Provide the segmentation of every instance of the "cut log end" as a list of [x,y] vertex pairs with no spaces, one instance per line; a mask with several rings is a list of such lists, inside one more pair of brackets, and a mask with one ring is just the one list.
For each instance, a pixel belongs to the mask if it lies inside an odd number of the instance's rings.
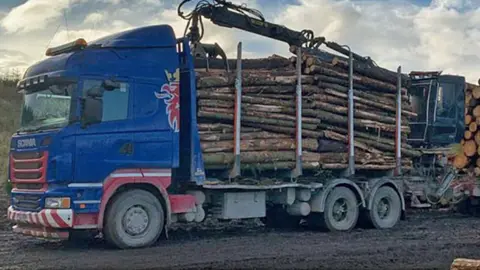
[[453,166],[458,169],[462,169],[466,167],[467,166],[469,161],[467,157],[463,154],[459,154],[454,157]]
[[469,125],[469,131],[473,133],[477,131],[478,127],[477,123],[475,122],[471,122]]
[[475,87],[472,91],[472,94],[473,98],[478,99],[480,99],[480,86]]
[[465,125],[469,125],[472,121],[473,118],[472,115],[467,114],[466,116],[465,114]]
[[479,118],[480,116],[480,105],[476,105],[472,112],[472,113],[475,118]]
[[466,130],[464,133],[464,139],[469,140],[472,138],[472,132],[470,130]]
[[463,148],[464,152],[467,157],[471,157],[475,155],[477,152],[477,145],[474,140],[467,140],[463,146]]

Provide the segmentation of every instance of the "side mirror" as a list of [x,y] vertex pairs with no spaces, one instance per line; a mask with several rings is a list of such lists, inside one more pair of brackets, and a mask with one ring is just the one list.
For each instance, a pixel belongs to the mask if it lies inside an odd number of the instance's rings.
[[82,111],[81,124],[82,128],[86,128],[89,124],[90,125],[102,122],[103,112],[103,100],[98,98],[87,97],[87,98],[82,99]]
[[110,91],[114,90],[115,89],[119,89],[121,85],[119,84],[121,83],[111,80],[104,80],[102,84],[102,86],[105,90]]

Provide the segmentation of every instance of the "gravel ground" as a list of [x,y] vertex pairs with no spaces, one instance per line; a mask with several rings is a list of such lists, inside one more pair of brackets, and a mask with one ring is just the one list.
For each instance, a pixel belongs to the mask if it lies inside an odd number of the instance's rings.
[[480,258],[480,219],[471,217],[466,217],[451,213],[426,212],[409,214],[408,220],[400,223],[396,228],[389,230],[366,230],[358,229],[348,233],[329,233],[317,232],[302,228],[295,231],[283,231],[267,229],[252,223],[226,224],[221,227],[188,229],[182,228],[170,232],[170,239],[161,241],[156,247],[134,250],[115,250],[108,247],[100,240],[74,245],[64,242],[45,241],[14,235],[8,231],[0,231],[0,269],[231,269],[235,268],[252,269],[424,269],[448,269],[455,257]]

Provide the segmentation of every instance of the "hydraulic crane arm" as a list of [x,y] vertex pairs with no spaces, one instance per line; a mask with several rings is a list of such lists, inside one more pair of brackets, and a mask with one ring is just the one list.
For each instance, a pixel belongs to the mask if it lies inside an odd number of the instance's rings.
[[[309,47],[313,47],[316,42],[323,42],[324,38],[314,39],[312,30],[295,31],[283,26],[265,21],[264,17],[259,11],[242,6],[237,5],[223,0],[214,0],[215,4],[208,3],[207,1],[200,1],[190,15],[184,16],[181,10],[182,6],[192,0],[185,0],[180,4],[178,12],[180,16],[185,19],[192,20],[192,26],[190,29],[190,37],[193,42],[199,42],[203,35],[203,26],[201,22],[201,17],[209,18],[215,24],[224,27],[235,28],[257,34],[277,40],[285,42],[291,45],[301,46],[305,44]],[[199,22],[202,29],[197,28]],[[256,17],[248,16],[250,14]]]
[[[334,42],[327,42],[324,37],[315,37],[312,30],[295,31],[283,26],[266,21],[260,11],[246,7],[245,5],[238,5],[222,0],[213,0],[213,4],[205,0],[199,1],[193,11],[185,15],[182,11],[182,7],[191,0],[185,0],[178,6],[178,15],[188,21],[184,34],[189,37],[196,52],[202,54],[207,52],[215,57],[218,55],[225,55],[218,44],[212,45],[203,45],[200,42],[203,37],[203,26],[202,17],[209,19],[215,24],[224,27],[235,28],[253,33],[277,40],[285,42],[290,45],[315,49],[324,44],[329,48],[345,55],[349,56],[349,51],[338,44]],[[367,63],[371,63],[371,59],[352,53],[352,55],[355,60]],[[188,34],[186,30],[190,30]]]

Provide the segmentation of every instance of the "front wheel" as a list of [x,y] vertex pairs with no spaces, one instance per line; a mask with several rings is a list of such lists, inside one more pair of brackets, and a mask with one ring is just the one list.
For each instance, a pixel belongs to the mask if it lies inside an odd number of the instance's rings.
[[401,216],[402,207],[401,204],[401,199],[397,192],[392,188],[388,186],[383,186],[378,189],[374,195],[372,203],[372,208],[369,212],[368,217],[370,222],[375,228],[380,229],[385,229],[394,227],[399,220]]
[[119,248],[137,248],[149,246],[156,242],[162,232],[165,222],[163,206],[157,198],[151,193],[147,191],[135,189],[124,192],[114,198],[105,216],[106,220],[105,225],[104,232],[107,242]]

